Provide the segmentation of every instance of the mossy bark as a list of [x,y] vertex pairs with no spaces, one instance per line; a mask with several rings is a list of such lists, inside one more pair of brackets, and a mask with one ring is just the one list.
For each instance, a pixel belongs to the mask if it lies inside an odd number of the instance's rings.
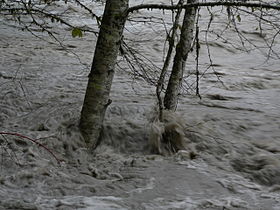
[[117,58],[122,38],[123,30],[127,16],[128,2],[130,0],[107,0],[102,20],[93,60],[90,74],[89,75],[88,83],[81,115],[80,124],[80,129],[84,137],[85,141],[89,144],[90,148],[95,148],[99,140],[103,122],[107,106],[110,104],[109,96],[114,75]]
[[[195,21],[197,8],[186,8],[181,31],[180,40],[177,45],[176,48],[176,52],[173,63],[172,71],[169,80],[166,92],[164,99],[164,105],[165,109],[171,110],[175,111],[177,107],[177,104],[179,92],[182,85],[183,75],[188,54],[191,50],[193,39]],[[188,3],[196,3],[199,1],[197,0],[188,0]]]

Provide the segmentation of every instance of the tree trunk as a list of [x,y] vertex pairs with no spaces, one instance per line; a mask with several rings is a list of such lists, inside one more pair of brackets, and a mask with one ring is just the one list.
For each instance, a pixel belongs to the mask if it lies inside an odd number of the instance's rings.
[[114,74],[114,70],[121,42],[124,27],[127,16],[128,2],[130,0],[107,0],[102,20],[93,60],[90,74],[89,75],[88,83],[81,115],[80,124],[80,128],[85,140],[89,145],[89,147],[93,149],[96,147],[99,140],[106,109],[110,103],[109,96]]
[[[162,99],[161,93],[164,87],[165,78],[170,62],[173,50],[175,43],[175,37],[177,34],[177,30],[179,26],[179,21],[182,9],[183,8],[179,8],[176,14],[172,29],[171,35],[168,35],[167,40],[168,38],[169,47],[167,53],[161,73],[159,78],[157,82],[156,90],[157,100],[158,98],[159,115],[159,119],[161,123],[163,120],[163,113],[164,105]],[[184,0],[179,0],[178,4],[176,5],[183,5]]]
[[[181,31],[180,40],[176,47],[176,52],[173,63],[172,71],[169,80],[164,100],[164,103],[165,109],[171,110],[175,111],[177,107],[177,104],[179,92],[182,85],[183,74],[187,58],[192,46],[194,29],[196,13],[197,8],[186,8]],[[199,1],[197,0],[188,0],[188,3],[196,3]]]

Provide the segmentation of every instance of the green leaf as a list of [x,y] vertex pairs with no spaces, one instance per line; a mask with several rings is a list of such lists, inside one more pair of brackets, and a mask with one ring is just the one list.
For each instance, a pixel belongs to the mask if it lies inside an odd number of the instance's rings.
[[75,37],[73,38],[78,37],[82,37],[83,35],[83,34],[82,30],[78,28],[74,28],[72,31],[72,37]]
[[236,16],[238,21],[241,22],[241,18],[240,15],[238,15]]

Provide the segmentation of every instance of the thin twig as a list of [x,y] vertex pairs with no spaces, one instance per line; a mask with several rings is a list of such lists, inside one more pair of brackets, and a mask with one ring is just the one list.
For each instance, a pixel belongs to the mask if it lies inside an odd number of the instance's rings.
[[21,134],[8,132],[0,132],[0,135],[10,135],[19,137],[23,139],[26,139],[38,145],[38,146],[43,148],[44,149],[54,157],[58,163],[60,163],[63,161],[57,157],[50,149],[36,140],[33,139],[29,137],[25,136]]

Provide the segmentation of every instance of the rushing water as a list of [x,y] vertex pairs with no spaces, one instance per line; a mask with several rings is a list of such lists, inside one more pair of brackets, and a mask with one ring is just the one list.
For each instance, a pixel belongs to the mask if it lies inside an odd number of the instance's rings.
[[[247,51],[241,50],[242,43],[232,27],[223,33],[226,40],[218,39],[215,34],[209,33],[207,43],[205,39],[205,31],[209,22],[208,11],[200,10],[200,34],[201,46],[199,62],[199,72],[204,72],[210,64],[208,46],[214,69],[208,69],[200,80],[200,89],[201,99],[195,95],[195,51],[189,56],[184,87],[178,106],[178,112],[186,124],[188,137],[193,143],[198,153],[198,157],[191,161],[183,150],[170,158],[149,154],[147,146],[148,128],[148,121],[155,102],[155,88],[137,77],[131,76],[121,69],[116,73],[111,96],[113,102],[108,109],[105,124],[104,140],[95,153],[88,155],[80,139],[77,124],[87,81],[88,67],[92,59],[95,37],[86,33],[82,39],[73,39],[70,32],[58,26],[60,37],[69,50],[64,50],[61,46],[45,42],[17,29],[12,23],[1,20],[0,31],[1,62],[0,73],[1,106],[0,119],[0,131],[16,132],[39,140],[53,150],[65,162],[59,166],[46,151],[30,143],[9,136],[1,137],[0,208],[9,209],[280,209],[280,117],[280,60],[274,56],[267,61],[262,46],[266,46],[262,37],[256,30],[257,24],[252,17],[242,16],[238,27],[258,48],[246,44]],[[130,22],[126,25],[125,38],[132,45],[161,68],[166,33],[160,18],[157,23],[147,24]],[[209,29],[220,33],[228,23],[225,10],[213,9],[214,19]],[[152,15],[163,19],[169,28],[170,12],[154,11],[142,11],[132,16]],[[92,20],[84,13],[80,20],[70,16],[76,22],[92,26]],[[280,53],[279,38],[275,38],[274,49],[275,53]],[[267,27],[263,34],[270,38],[274,33]],[[102,6],[94,7],[96,12],[102,14]],[[122,60],[118,65],[123,68],[127,68]],[[132,4],[144,3],[148,1],[138,0]],[[49,39],[47,35],[42,35],[44,39]],[[90,6],[92,1],[85,1]],[[60,9],[66,6],[61,3]]]

